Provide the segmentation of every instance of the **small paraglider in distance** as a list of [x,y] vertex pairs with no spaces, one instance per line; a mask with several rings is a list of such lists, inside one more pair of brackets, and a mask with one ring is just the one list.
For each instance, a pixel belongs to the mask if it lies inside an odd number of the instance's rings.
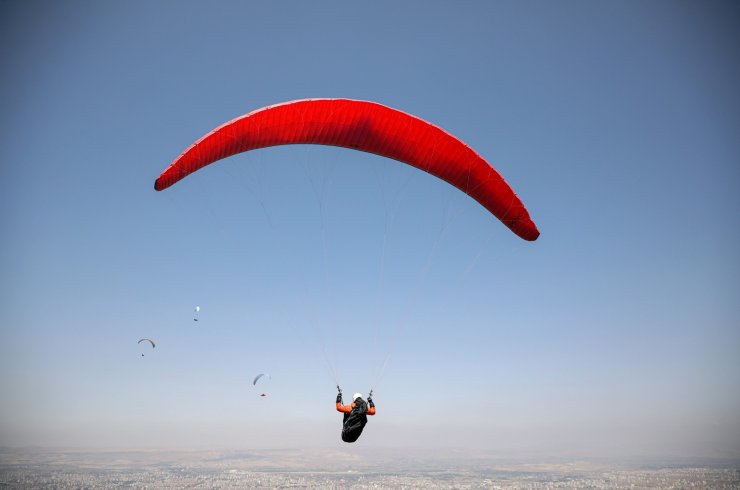
[[194,312],[194,316],[193,320],[197,322],[198,321],[199,321],[198,317],[199,315],[200,307],[198,306],[196,306]]
[[[137,344],[141,344],[143,342],[148,342],[151,346],[153,350],[155,347],[155,342],[152,340],[148,338],[141,338],[137,343]],[[143,357],[146,355],[142,352],[141,355]]]
[[[258,382],[259,381],[264,378],[268,379],[266,380],[271,380],[271,375],[267,373],[261,373],[256,376],[253,381],[253,385],[256,386]],[[263,392],[258,396],[262,397],[266,397],[267,393]],[[262,381],[261,385],[264,391],[264,381]]]

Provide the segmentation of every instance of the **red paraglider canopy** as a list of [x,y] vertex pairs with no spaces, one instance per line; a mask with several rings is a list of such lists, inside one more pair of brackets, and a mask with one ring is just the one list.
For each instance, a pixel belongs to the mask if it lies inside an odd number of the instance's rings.
[[385,156],[419,168],[455,186],[480,203],[521,238],[532,241],[537,239],[539,232],[522,202],[499,173],[481,156],[459,139],[429,122],[395,109],[373,102],[345,99],[305,99],[269,106],[239,117],[217,128],[196,142],[176,159],[156,180],[155,189],[159,191],[169,187],[188,175],[209,164],[235,154],[265,147],[290,144],[315,144],[345,147]]

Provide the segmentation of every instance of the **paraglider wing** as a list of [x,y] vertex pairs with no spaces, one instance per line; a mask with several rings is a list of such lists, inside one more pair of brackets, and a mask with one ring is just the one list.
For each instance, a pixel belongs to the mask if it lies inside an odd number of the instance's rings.
[[151,344],[152,348],[155,348],[155,343],[153,340],[146,338],[141,338],[137,343],[139,344],[143,342],[148,342]]
[[235,154],[265,147],[290,144],[316,144],[345,147],[385,156],[419,168],[457,187],[481,204],[520,237],[526,240],[536,240],[540,233],[522,202],[499,173],[481,156],[459,139],[427,121],[395,109],[373,102],[345,99],[305,99],[265,107],[234,119],[217,128],[196,142],[178,157],[156,180],[154,189],[161,191],[201,168],[214,162]]
[[253,385],[256,385],[258,380],[265,376],[268,378],[266,379],[271,379],[271,377],[270,375],[266,373],[261,373],[263,374],[259,374],[254,378]]

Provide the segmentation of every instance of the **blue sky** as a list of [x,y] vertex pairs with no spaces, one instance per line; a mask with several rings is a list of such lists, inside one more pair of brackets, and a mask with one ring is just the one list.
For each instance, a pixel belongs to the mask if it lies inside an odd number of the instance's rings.
[[[1,204],[0,440],[9,445],[208,447],[341,446],[330,365],[347,392],[365,391],[375,382],[379,411],[361,440],[368,447],[396,446],[469,447],[507,453],[740,455],[740,333],[738,329],[738,172],[740,108],[736,6],[729,2],[655,2],[319,2],[5,2],[0,6]],[[469,198],[431,176],[384,158],[341,149],[303,146],[266,149],[220,161],[159,194],[152,189],[155,177],[198,137],[233,117],[276,102],[313,97],[345,97],[377,101],[427,119],[461,138],[493,164],[521,196],[543,235],[534,243],[523,242]],[[269,397],[260,399],[250,382],[258,372],[270,372]],[[142,359],[136,340],[153,337],[158,347]],[[200,322],[191,321],[194,306],[201,305]]]

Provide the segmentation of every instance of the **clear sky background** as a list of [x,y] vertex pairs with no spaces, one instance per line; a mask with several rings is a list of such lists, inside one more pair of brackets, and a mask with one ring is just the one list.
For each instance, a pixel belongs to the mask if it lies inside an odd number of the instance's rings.
[[[0,223],[0,445],[211,448],[330,447],[353,451],[339,440],[340,416],[333,410],[336,380],[348,394],[375,386],[378,410],[359,442],[365,447],[469,448],[508,454],[635,456],[740,456],[739,194],[740,120],[739,11],[735,2],[62,2],[8,1],[0,3]],[[159,194],[152,189],[157,175],[195,139],[233,117],[276,102],[315,97],[344,97],[376,101],[419,116],[457,135],[495,165],[524,201],[543,235],[534,243],[522,241],[467,196],[427,174],[382,157],[336,148],[296,146],[261,150],[220,161]],[[264,399],[250,381],[261,371],[272,374]],[[141,357],[140,337],[153,338],[158,346]]]

